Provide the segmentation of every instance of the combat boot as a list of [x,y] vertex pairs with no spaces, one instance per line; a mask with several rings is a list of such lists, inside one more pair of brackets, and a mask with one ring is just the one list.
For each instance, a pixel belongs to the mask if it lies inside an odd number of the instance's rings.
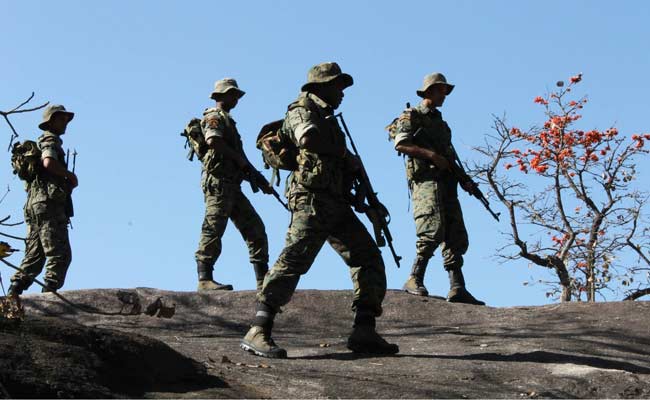
[[461,268],[456,268],[448,270],[450,285],[450,290],[447,297],[447,302],[458,303],[462,303],[476,305],[485,305],[485,302],[479,300],[472,296],[470,292],[466,288],[464,279]]
[[428,262],[427,260],[417,257],[414,262],[411,273],[408,280],[406,282],[403,287],[403,290],[410,294],[421,296],[428,296],[428,291],[424,285],[423,282]]
[[347,348],[355,353],[376,354],[382,354],[389,355],[396,354],[400,351],[398,345],[389,343],[378,334],[373,326],[369,325],[355,325],[352,334],[348,337]]
[[265,277],[268,271],[268,265],[265,263],[254,263],[253,266],[255,274],[256,280],[256,289],[258,292],[262,289]]
[[15,298],[19,296],[23,293],[23,290],[16,285],[16,283],[11,283],[8,289],[7,294],[8,297],[12,297]]
[[259,356],[270,358],[287,358],[287,354],[286,350],[281,348],[275,344],[274,340],[271,337],[271,329],[266,329],[260,326],[253,325],[249,330],[239,346],[244,350]]
[[214,281],[212,268],[208,266],[201,263],[197,263],[198,278],[199,280],[197,290],[198,292],[206,291],[227,290],[225,291],[233,290],[233,286],[228,284],[222,284],[218,282]]
[[15,283],[12,283],[9,287],[7,293],[7,299],[14,304],[20,309],[22,307],[20,297],[21,293],[22,295],[23,290],[17,287]]

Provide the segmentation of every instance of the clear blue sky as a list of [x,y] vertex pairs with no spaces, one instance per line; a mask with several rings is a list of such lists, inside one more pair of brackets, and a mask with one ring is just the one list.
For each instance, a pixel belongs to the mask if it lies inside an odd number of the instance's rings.
[[[329,1],[325,3],[289,1],[109,1],[0,1],[0,35],[3,39],[0,66],[0,109],[7,111],[35,91],[35,104],[46,101],[63,104],[77,114],[64,138],[64,146],[78,149],[77,170],[81,186],[74,193],[76,213],[71,234],[73,259],[65,289],[149,286],[172,290],[195,290],[196,278],[194,257],[204,210],[199,183],[200,164],[187,162],[179,133],[187,121],[212,104],[208,97],[215,79],[235,77],[247,94],[234,111],[249,157],[261,169],[261,158],[253,143],[261,125],[283,116],[287,104],[295,98],[311,64],[335,60],[356,79],[341,106],[379,195],[392,212],[392,229],[398,253],[404,257],[402,269],[396,269],[388,251],[384,251],[389,288],[399,288],[406,279],[414,253],[415,231],[408,204],[403,165],[388,142],[384,126],[404,108],[405,101],[418,102],[415,92],[425,74],[440,70],[457,87],[440,111],[453,129],[455,143],[462,158],[475,159],[470,147],[480,143],[490,130],[491,115],[507,112],[510,121],[524,127],[541,120],[541,110],[532,103],[533,97],[544,94],[557,81],[582,71],[585,80],[580,89],[591,97],[582,122],[589,128],[606,128],[614,122],[622,133],[648,132],[650,72],[650,4],[642,1],[523,1],[409,1]],[[465,275],[472,293],[492,305],[503,306],[547,303],[543,287],[523,287],[523,281],[553,277],[523,262],[498,265],[491,257],[504,242],[499,232],[508,229],[506,223],[496,224],[476,200],[461,193],[471,246],[466,258]],[[253,289],[254,280],[244,243],[232,224],[224,236],[224,251],[215,268],[216,279],[242,289]],[[351,289],[347,268],[326,245],[298,288]],[[282,248],[289,215],[269,196],[253,195],[247,186],[244,190],[263,217],[270,242],[270,257],[273,262]],[[20,217],[26,193],[9,168],[9,153],[4,152],[0,180],[12,189],[2,207],[2,213]],[[431,263],[425,282],[431,293],[445,295],[448,283],[438,253]],[[37,137],[41,112],[12,118],[23,139]],[[0,120],[0,144],[8,144],[9,128]],[[3,266],[0,270],[5,284],[13,272]],[[8,232],[24,235],[24,226]],[[10,258],[19,264],[21,253]]]

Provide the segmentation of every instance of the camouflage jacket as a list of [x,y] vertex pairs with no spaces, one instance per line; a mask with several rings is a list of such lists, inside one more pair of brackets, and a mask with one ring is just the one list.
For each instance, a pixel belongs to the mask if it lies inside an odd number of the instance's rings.
[[[440,112],[436,108],[431,109],[420,103],[417,107],[406,109],[395,121],[396,126],[394,140],[395,147],[403,143],[411,143],[423,148],[429,149],[451,160],[453,159],[453,151],[451,145],[452,133],[447,123],[443,120]],[[406,164],[407,178],[411,181],[418,182],[428,180],[451,179],[451,173],[439,171],[430,161],[407,156]]]
[[340,199],[344,198],[346,190],[344,186],[345,164],[345,158],[311,152],[300,147],[300,141],[306,132],[315,129],[318,135],[325,135],[330,143],[345,145],[345,136],[333,115],[333,109],[320,98],[311,93],[302,92],[296,101],[289,105],[285,118],[283,128],[299,149],[299,153],[297,159],[298,169],[290,175],[287,187],[287,194],[291,204],[291,199],[298,194],[303,193]]
[[[54,205],[64,205],[67,199],[69,190],[65,179],[50,174],[45,171],[41,170],[37,178],[28,185],[28,205],[48,202]],[[47,131],[37,139],[38,146],[41,151],[41,160],[48,158],[52,158],[67,168],[65,153],[62,146],[63,143],[59,135]]]
[[[210,108],[205,110],[201,125],[206,141],[210,138],[215,137],[221,138],[224,142],[234,150],[243,154],[243,144],[235,122],[227,111],[215,108]],[[213,148],[209,147],[202,164],[203,171],[202,176],[202,184],[204,189],[215,179],[240,184],[244,178],[244,174],[235,162],[215,152]]]

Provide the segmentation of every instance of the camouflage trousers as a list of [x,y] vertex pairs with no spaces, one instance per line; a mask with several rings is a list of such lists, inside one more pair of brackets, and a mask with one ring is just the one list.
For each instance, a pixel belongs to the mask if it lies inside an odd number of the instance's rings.
[[[27,226],[27,236],[25,254],[20,267],[21,270],[12,276],[11,281],[13,286],[20,291],[26,290],[46,266],[46,272],[44,280],[49,287],[56,289],[63,287],[67,271],[72,260],[72,256],[67,227],[69,221],[63,207],[41,204],[37,204],[30,208],[26,208],[25,215]],[[39,213],[33,211],[35,207]]]
[[455,181],[444,180],[438,181],[429,180],[411,183],[412,203],[417,235],[416,252],[419,258],[430,260],[438,246],[442,245],[443,266],[448,270],[463,267],[463,257],[469,246],[468,238],[459,201],[457,195],[457,185]]
[[310,195],[302,195],[290,202],[292,210],[291,222],[287,232],[285,246],[278,259],[266,276],[262,290],[258,293],[258,301],[262,302],[277,311],[289,302],[297,286],[300,276],[306,274],[326,240],[349,267],[354,288],[352,310],[361,309],[377,317],[382,314],[382,303],[386,290],[386,279],[384,263],[380,252],[371,236],[347,203],[335,201],[314,200]]
[[214,180],[204,190],[204,195],[206,210],[201,232],[198,249],[195,254],[196,261],[212,268],[222,251],[222,237],[228,224],[228,220],[231,219],[241,234],[248,248],[250,263],[268,263],[268,243],[264,225],[262,220],[246,197],[242,192],[239,184]]

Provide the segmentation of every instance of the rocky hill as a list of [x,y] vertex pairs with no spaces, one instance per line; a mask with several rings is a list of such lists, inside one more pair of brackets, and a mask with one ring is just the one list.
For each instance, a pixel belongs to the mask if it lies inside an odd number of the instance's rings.
[[276,318],[275,341],[288,349],[289,360],[272,360],[255,357],[238,348],[253,314],[255,293],[247,291],[206,294],[140,289],[63,291],[71,301],[116,315],[91,314],[65,304],[51,294],[24,296],[27,317],[20,325],[0,319],[0,394],[6,397],[74,397],[313,398],[317,397],[372,398],[525,398],[588,397],[593,398],[650,397],[650,302],[579,303],[532,307],[497,308],[450,304],[438,298],[420,298],[389,290],[385,303],[385,313],[377,327],[388,340],[400,344],[400,355],[387,357],[371,357],[352,354],[344,346],[351,326],[350,293],[346,291],[298,291],[289,306]]

